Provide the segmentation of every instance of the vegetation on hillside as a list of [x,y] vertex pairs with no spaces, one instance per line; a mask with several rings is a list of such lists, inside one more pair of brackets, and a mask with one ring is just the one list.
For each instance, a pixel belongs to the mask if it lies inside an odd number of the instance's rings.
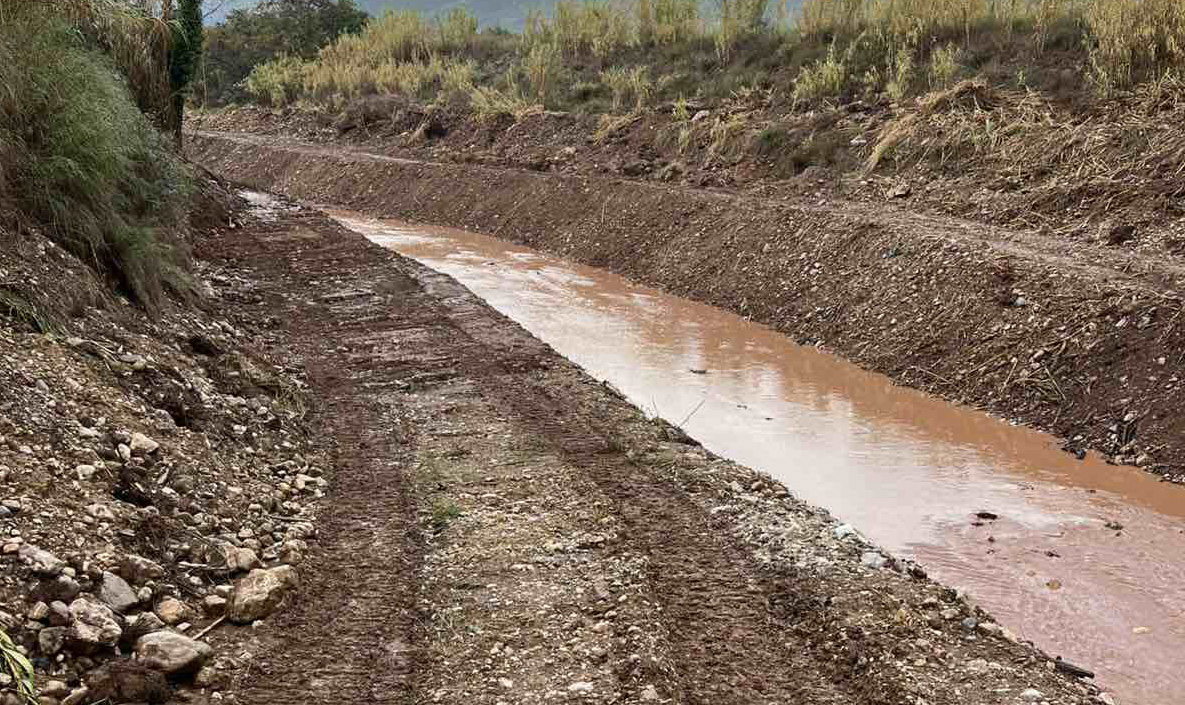
[[197,101],[202,105],[219,105],[247,98],[241,84],[255,66],[269,61],[281,55],[307,60],[315,57],[320,48],[332,42],[341,35],[359,32],[368,17],[359,9],[353,0],[266,0],[253,7],[234,9],[221,24],[207,29],[204,62],[199,70]]
[[278,106],[304,101],[336,108],[368,94],[402,95],[418,101],[465,102],[478,112],[506,112],[537,106],[598,112],[627,112],[667,100],[717,101],[741,89],[770,91],[787,110],[828,101],[901,100],[978,75],[993,83],[1058,92],[1106,96],[1185,71],[1185,0],[836,0],[807,0],[793,16],[766,0],[720,0],[718,16],[703,17],[695,0],[635,0],[630,6],[593,0],[559,0],[548,14],[531,12],[521,34],[478,30],[476,19],[460,8],[429,21],[412,12],[392,12],[369,22],[360,33],[342,37],[311,59],[290,54],[256,67],[244,85],[256,100]]
[[166,289],[185,290],[183,253],[177,248],[175,231],[185,220],[189,177],[160,129],[172,130],[179,86],[169,78],[169,49],[176,43],[174,24],[139,12],[115,0],[32,1],[0,6],[0,226],[9,231],[27,227],[38,229],[116,283],[128,295],[150,307],[159,303]]

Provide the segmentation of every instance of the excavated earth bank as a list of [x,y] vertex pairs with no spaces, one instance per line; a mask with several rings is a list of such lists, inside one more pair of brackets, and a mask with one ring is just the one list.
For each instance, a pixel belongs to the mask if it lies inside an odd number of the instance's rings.
[[196,132],[189,143],[194,157],[223,175],[254,187],[388,217],[460,227],[500,237],[614,271],[681,296],[714,304],[768,324],[804,343],[819,344],[896,381],[1059,434],[1071,453],[1094,448],[1118,464],[1139,465],[1174,482],[1185,482],[1185,418],[1176,412],[1185,401],[1181,370],[1185,348],[1180,291],[1185,269],[1175,258],[1134,252],[1117,255],[1113,249],[941,216],[912,213],[894,205],[768,198],[618,179],[418,161],[249,134]]
[[509,703],[564,702],[791,703],[1090,703],[1110,700],[1007,632],[912,565],[888,557],[820,510],[803,504],[769,478],[711,455],[674,428],[642,413],[446,276],[409,261],[308,210],[274,206],[272,220],[215,234],[196,249],[209,264],[253,283],[240,313],[276,317],[293,356],[307,369],[314,431],[334,440],[337,463],[319,519],[319,538],[306,562],[294,607],[258,627],[221,697],[242,703]]

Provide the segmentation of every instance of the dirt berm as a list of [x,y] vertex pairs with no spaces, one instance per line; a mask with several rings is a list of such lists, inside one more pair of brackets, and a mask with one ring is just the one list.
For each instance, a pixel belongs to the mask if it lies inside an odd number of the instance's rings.
[[749,194],[676,187],[620,179],[418,161],[258,135],[197,132],[190,137],[191,155],[222,175],[257,188],[388,217],[460,227],[504,238],[608,269],[683,296],[723,307],[774,327],[801,342],[821,345],[898,381],[1065,437],[1068,452],[1096,449],[1117,464],[1140,465],[1175,482],[1185,481],[1185,391],[1180,373],[1185,351],[1180,284],[1185,267],[1176,257],[1127,251],[938,215],[913,213],[893,203],[857,203],[821,198],[768,199]]

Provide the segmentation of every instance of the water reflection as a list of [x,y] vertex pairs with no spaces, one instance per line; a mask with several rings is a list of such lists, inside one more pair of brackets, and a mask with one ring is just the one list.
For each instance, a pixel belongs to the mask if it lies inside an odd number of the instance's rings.
[[[794,345],[777,333],[722,311],[637,286],[619,277],[472,233],[378,221],[339,212],[336,217],[373,240],[451,275],[597,378],[608,380],[642,408],[683,426],[713,451],[777,477],[801,498],[825,507],[891,551],[920,560],[940,581],[964,588],[1013,631],[1098,672],[1100,681],[1130,703],[1185,702],[1185,575],[1178,546],[1185,526],[1185,493],[1135,469],[1110,467],[1092,457],[1082,462],[1060,451],[1050,437],[899,387],[828,354]],[[973,514],[984,508],[1000,515],[997,521],[976,522]],[[1105,528],[1107,521],[1123,525],[1123,531]]]

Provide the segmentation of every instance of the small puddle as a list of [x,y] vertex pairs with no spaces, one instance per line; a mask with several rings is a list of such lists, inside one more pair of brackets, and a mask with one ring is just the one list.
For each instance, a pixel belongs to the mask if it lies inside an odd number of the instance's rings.
[[[777,332],[720,310],[635,285],[620,277],[469,232],[385,222],[338,211],[337,219],[374,241],[450,275],[597,378],[609,381],[643,409],[678,424],[716,453],[773,475],[804,500],[825,507],[891,552],[920,561],[937,580],[961,588],[1018,635],[1091,670],[1124,703],[1185,703],[1185,563],[1180,554],[1185,523],[1185,492],[1136,469],[1109,466],[1092,456],[1081,462],[1058,449],[1055,439],[890,383],[832,355],[796,345]],[[999,516],[994,521],[975,517],[982,510]]]

